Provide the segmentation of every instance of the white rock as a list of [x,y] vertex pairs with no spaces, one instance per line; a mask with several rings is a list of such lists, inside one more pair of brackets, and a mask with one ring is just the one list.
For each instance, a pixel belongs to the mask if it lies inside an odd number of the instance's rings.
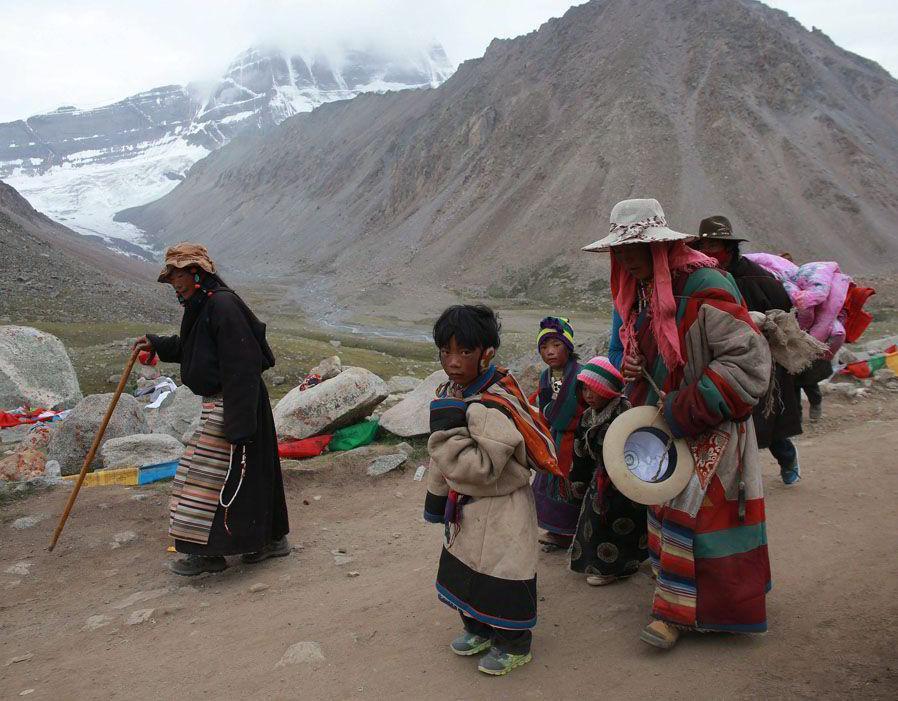
[[115,548],[136,541],[138,536],[134,531],[128,531],[116,533],[113,537],[113,542],[112,547]]
[[311,663],[326,660],[319,642],[304,641],[293,644],[287,649],[281,659],[276,665],[276,667],[283,667],[303,663]]
[[61,476],[61,464],[56,460],[49,460],[45,463],[44,478],[48,480],[58,480]]
[[147,423],[152,433],[166,434],[186,444],[185,436],[192,436],[201,424],[202,398],[196,395],[185,385],[179,385],[159,409],[145,409]]
[[404,394],[415,390],[422,382],[420,379],[408,376],[395,376],[386,383],[391,394]]
[[21,517],[12,522],[12,527],[16,529],[22,530],[31,528],[47,518],[45,514],[38,514]]
[[864,398],[869,394],[869,390],[863,386],[859,387],[851,382],[837,382],[825,381],[818,384],[819,388],[823,394],[841,395],[851,399],[859,399]]
[[126,618],[125,623],[127,625],[136,625],[141,624],[151,619],[155,609],[151,608],[146,609],[139,609],[134,611]]
[[32,428],[32,425],[19,425],[5,428],[0,428],[0,444],[5,444],[7,445],[20,443],[27,438]]
[[270,588],[270,584],[260,583],[255,583],[249,587],[249,592],[254,593],[258,593],[266,590]]
[[132,594],[116,603],[111,605],[111,609],[121,610],[133,606],[134,604],[155,599],[170,593],[170,590],[166,588],[151,590],[139,591]]
[[[98,394],[85,397],[53,433],[48,446],[48,458],[60,462],[62,475],[77,474],[88,452],[112,398],[113,394]],[[105,432],[103,443],[114,438],[148,432],[141,405],[133,396],[122,394]],[[101,467],[99,453],[91,464],[93,470]]]
[[179,440],[165,433],[159,434],[137,434],[110,439],[103,444],[100,451],[104,469],[115,469],[124,467],[153,465],[179,460],[184,451],[184,446]]
[[370,463],[366,471],[369,476],[375,477],[383,475],[397,468],[408,460],[408,455],[405,453],[399,453],[379,457]]
[[30,569],[34,563],[22,561],[14,564],[6,568],[4,571],[7,574],[22,576],[26,576],[30,574]]
[[30,327],[18,326],[0,326],[0,407],[15,407],[27,404],[34,407],[59,408],[70,408],[82,399],[78,381],[70,359],[61,341],[54,336]]
[[157,367],[140,365],[137,365],[135,372],[137,376],[146,380],[156,380],[161,377],[161,372]]
[[429,376],[424,380],[400,402],[385,412],[380,419],[380,425],[389,432],[404,437],[424,435],[429,434],[429,411],[430,403],[435,397],[437,388],[449,380],[444,371],[440,370]]
[[280,439],[302,439],[321,433],[329,432],[358,422],[370,415],[374,408],[386,398],[388,391],[382,379],[363,368],[349,367],[332,379],[303,391],[296,387],[275,405],[274,415],[277,432]]
[[84,631],[91,631],[96,630],[109,624],[113,620],[108,616],[99,614],[88,617],[85,624],[82,629]]
[[339,356],[335,356],[323,360],[316,366],[310,370],[309,374],[317,375],[321,376],[322,381],[332,379],[341,373],[343,370],[342,362]]

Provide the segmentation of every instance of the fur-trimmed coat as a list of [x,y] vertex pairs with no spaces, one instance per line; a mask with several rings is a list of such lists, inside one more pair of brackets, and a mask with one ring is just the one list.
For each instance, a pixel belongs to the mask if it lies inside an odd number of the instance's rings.
[[[733,278],[717,269],[705,268],[673,277],[674,294],[678,301],[677,322],[685,367],[668,369],[660,355],[645,312],[637,323],[636,332],[640,350],[655,384],[664,392],[663,407],[665,419],[675,437],[687,439],[704,467],[715,461],[707,459],[719,451],[715,470],[696,470],[686,488],[669,503],[648,509],[649,552],[657,577],[652,616],[682,626],[706,630],[758,633],[767,630],[765,599],[770,582],[761,466],[751,417],[753,408],[768,390],[772,359],[767,342],[750,318]],[[657,394],[649,383],[642,379],[632,385],[629,397],[634,406],[657,403]]]
[[446,550],[476,572],[505,579],[526,580],[535,577],[538,547],[536,516],[523,437],[509,418],[499,410],[473,402],[467,409],[467,426],[434,432],[427,445],[432,459],[428,474],[427,492],[438,497],[445,497],[451,489],[473,498],[463,509],[461,527],[451,544],[446,545]]

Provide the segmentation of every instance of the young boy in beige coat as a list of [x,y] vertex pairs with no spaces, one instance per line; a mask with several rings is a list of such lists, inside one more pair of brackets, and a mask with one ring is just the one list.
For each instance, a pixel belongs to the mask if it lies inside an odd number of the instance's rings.
[[450,382],[440,388],[431,406],[430,466],[424,519],[445,525],[446,535],[436,582],[439,599],[460,612],[465,632],[451,643],[452,652],[466,657],[485,652],[477,668],[484,674],[503,675],[531,660],[531,630],[536,624],[537,520],[530,480],[530,469],[556,469],[554,447],[547,429],[509,372],[490,364],[499,345],[499,323],[494,313],[486,307],[465,305],[448,308],[434,326],[434,339]]

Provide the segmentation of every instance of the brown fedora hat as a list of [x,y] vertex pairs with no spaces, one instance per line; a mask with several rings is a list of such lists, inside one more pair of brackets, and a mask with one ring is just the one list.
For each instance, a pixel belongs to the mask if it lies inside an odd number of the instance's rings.
[[739,238],[734,235],[732,226],[728,218],[722,215],[715,215],[701,220],[699,228],[699,240],[706,239],[710,239],[724,241],[731,241],[737,243],[749,240],[744,238]]

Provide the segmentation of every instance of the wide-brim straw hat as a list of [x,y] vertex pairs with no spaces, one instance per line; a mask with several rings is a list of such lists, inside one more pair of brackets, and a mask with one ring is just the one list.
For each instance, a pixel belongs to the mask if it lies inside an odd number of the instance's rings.
[[605,251],[617,246],[642,243],[686,241],[694,240],[697,236],[674,231],[668,227],[664,212],[659,202],[654,199],[632,199],[618,202],[611,211],[609,235],[581,249],[588,252]]
[[167,282],[169,276],[174,269],[181,269],[195,266],[212,275],[217,272],[216,266],[209,256],[208,251],[204,245],[186,242],[182,242],[166,249],[163,268],[156,280],[161,283]]
[[736,243],[748,241],[748,239],[736,237],[731,224],[728,218],[722,215],[716,215],[703,219],[700,223],[698,237],[699,240],[709,239],[712,240],[727,241]]
[[694,459],[686,441],[674,438],[658,407],[645,405],[631,409],[618,416],[609,427],[603,443],[603,455],[605,468],[612,482],[619,491],[634,502],[647,505],[659,505],[670,501],[684,490],[695,472]]

